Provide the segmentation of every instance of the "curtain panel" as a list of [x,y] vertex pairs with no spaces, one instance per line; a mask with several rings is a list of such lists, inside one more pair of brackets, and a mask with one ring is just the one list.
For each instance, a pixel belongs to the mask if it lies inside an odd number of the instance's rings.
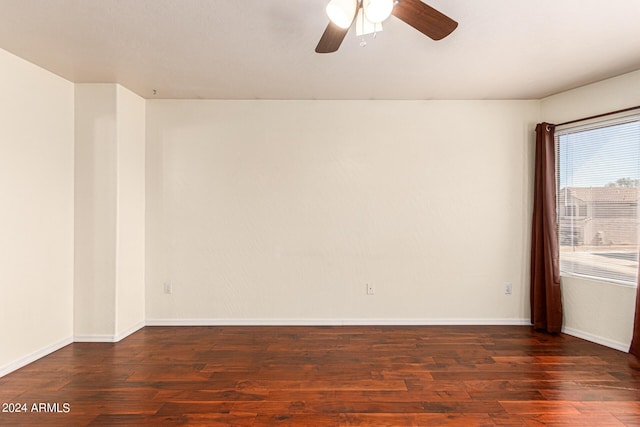
[[[630,362],[631,366],[637,369],[640,369],[640,292],[638,292],[638,287],[636,289],[636,302],[634,322],[633,332],[632,339],[629,351],[631,358]],[[638,285],[640,287],[640,268],[639,272]]]
[[547,123],[541,123],[536,126],[536,142],[533,219],[532,224],[530,294],[531,316],[531,321],[534,328],[552,333],[560,333],[562,326],[562,309],[559,264],[559,253],[557,231],[556,195],[554,126]]

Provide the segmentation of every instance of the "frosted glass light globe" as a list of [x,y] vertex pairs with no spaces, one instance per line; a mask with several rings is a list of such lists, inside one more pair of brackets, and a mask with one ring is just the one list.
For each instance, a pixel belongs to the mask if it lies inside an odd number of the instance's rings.
[[388,18],[391,14],[393,8],[394,2],[393,0],[363,0],[363,6],[364,12],[366,19],[373,23],[378,23],[382,22]]
[[329,18],[333,23],[341,28],[346,29],[350,26],[355,16],[357,5],[357,0],[331,0],[326,7],[326,12]]

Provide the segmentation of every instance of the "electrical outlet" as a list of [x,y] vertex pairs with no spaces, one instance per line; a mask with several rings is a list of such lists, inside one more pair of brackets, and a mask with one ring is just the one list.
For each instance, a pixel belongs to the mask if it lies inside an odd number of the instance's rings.
[[172,284],[167,282],[168,283],[164,283],[163,288],[165,294],[172,294]]
[[504,291],[505,295],[511,295],[512,293],[512,283],[508,282],[504,284]]
[[373,285],[371,283],[367,283],[366,286],[366,291],[367,295],[373,295],[375,294],[375,290]]

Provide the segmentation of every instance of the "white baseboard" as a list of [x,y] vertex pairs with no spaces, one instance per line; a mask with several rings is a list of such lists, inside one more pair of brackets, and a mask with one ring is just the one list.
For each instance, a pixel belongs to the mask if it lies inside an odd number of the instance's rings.
[[93,334],[91,335],[74,335],[73,342],[77,342],[82,343],[86,342],[89,343],[111,343],[115,342],[115,335],[104,334],[104,335]]
[[116,335],[108,334],[101,334],[79,335],[75,335],[73,341],[76,342],[93,342],[114,343],[118,342],[135,332],[141,329],[146,325],[146,321],[141,321],[134,325],[130,328]]
[[116,335],[115,338],[114,342],[118,342],[132,334],[145,327],[146,326],[146,322],[144,320],[137,323],[119,334]]
[[457,325],[530,325],[530,319],[149,319],[145,322],[147,326],[351,326],[374,326],[378,325],[383,326],[389,325],[406,326]]
[[618,350],[624,352],[628,352],[630,344],[617,341],[602,337],[589,333],[566,327],[562,327],[562,333],[586,340],[595,343]]
[[0,378],[27,365],[60,349],[72,343],[73,339],[69,337],[42,348],[15,361],[1,367],[0,368]]

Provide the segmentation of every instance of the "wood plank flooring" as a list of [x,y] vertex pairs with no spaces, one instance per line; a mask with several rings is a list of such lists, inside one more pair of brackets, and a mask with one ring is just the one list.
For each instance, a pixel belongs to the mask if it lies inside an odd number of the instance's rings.
[[138,426],[142,425],[271,426],[640,426],[640,373],[628,367],[626,354],[566,335],[552,336],[519,326],[421,326],[408,327],[345,326],[339,327],[146,327],[117,344],[75,343],[0,379],[0,403],[26,404],[27,412],[15,413],[0,412],[0,425],[51,426]]

